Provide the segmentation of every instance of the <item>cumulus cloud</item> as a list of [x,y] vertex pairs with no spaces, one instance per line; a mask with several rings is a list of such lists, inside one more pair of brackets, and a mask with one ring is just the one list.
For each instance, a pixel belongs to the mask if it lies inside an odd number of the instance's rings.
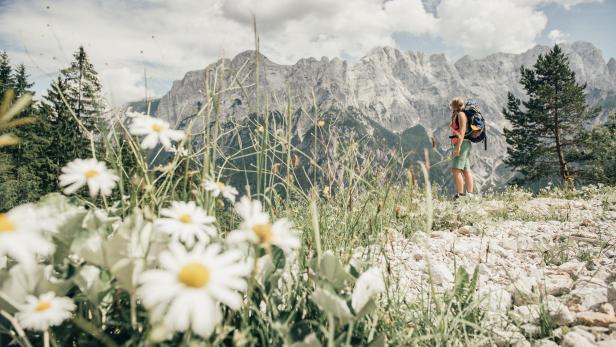
[[549,32],[548,37],[552,42],[552,43],[559,44],[567,41],[569,35],[564,33],[559,30],[553,30]]
[[[48,78],[67,65],[74,50],[80,45],[84,45],[106,84],[108,97],[116,104],[143,95],[143,69],[147,69],[149,78],[156,82],[179,79],[186,71],[200,69],[222,56],[230,57],[244,50],[253,49],[252,15],[257,19],[262,52],[278,63],[293,63],[304,56],[336,56],[357,59],[376,46],[395,46],[394,33],[402,32],[439,38],[460,52],[480,56],[498,51],[519,52],[532,47],[546,25],[547,19],[540,9],[543,4],[556,3],[568,8],[582,3],[602,0],[356,0],[349,2],[334,0],[148,0],[136,1],[114,0],[58,0],[52,1],[30,0],[11,0],[0,3],[0,40],[16,62],[25,63],[35,78]],[[158,88],[152,91],[161,94],[166,90]]]

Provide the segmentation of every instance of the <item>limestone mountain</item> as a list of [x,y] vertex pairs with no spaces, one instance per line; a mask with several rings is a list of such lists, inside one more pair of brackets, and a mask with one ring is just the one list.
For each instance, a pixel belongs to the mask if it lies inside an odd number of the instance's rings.
[[[481,186],[499,186],[510,178],[510,170],[503,165],[502,160],[506,152],[502,130],[507,123],[500,111],[505,104],[508,90],[522,98],[523,93],[519,80],[521,65],[532,66],[539,54],[546,52],[551,47],[537,46],[521,54],[495,53],[479,60],[466,55],[452,64],[443,54],[427,54],[386,47],[375,48],[364,57],[355,62],[324,57],[319,60],[312,58],[301,59],[292,65],[278,64],[252,51],[243,52],[232,59],[222,59],[201,70],[188,72],[182,80],[175,81],[170,91],[162,97],[154,114],[182,128],[205,102],[205,89],[212,88],[214,79],[220,92],[219,109],[220,122],[241,122],[256,113],[262,114],[267,106],[268,111],[283,114],[289,107],[296,118],[292,130],[300,142],[313,127],[315,118],[335,118],[342,114],[371,124],[367,137],[374,134],[372,123],[396,136],[403,134],[405,130],[419,125],[424,129],[427,139],[434,137],[438,151],[442,157],[449,148],[448,129],[449,115],[448,102],[454,96],[472,97],[479,100],[488,122],[489,141],[487,152],[479,145],[472,149],[477,164],[473,167]],[[562,45],[580,82],[586,82],[589,102],[610,107],[616,88],[616,60],[605,61],[600,50],[586,41]],[[416,145],[420,147],[432,147],[431,141]],[[391,149],[371,147],[375,151],[387,152]],[[254,84],[258,75],[258,87]]]

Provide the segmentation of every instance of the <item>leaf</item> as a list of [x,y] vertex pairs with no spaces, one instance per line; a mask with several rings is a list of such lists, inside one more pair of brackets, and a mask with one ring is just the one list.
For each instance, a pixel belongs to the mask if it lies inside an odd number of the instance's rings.
[[349,282],[354,280],[353,276],[346,272],[341,264],[333,253],[332,251],[326,251],[323,255],[321,259],[319,271],[320,275],[331,284],[334,288],[339,289],[344,288],[345,282]]
[[278,247],[274,246],[272,246],[272,261],[276,269],[282,269],[285,267],[286,261],[284,251]]
[[323,346],[321,344],[314,333],[310,333],[312,334],[307,335],[302,341],[291,344],[290,347],[319,347]]
[[97,305],[100,303],[100,293],[108,289],[109,283],[101,280],[100,275],[100,271],[97,267],[90,265],[84,265],[73,279],[75,283],[79,288],[87,297],[91,302]]
[[388,346],[387,338],[385,335],[381,335],[371,341],[368,345],[368,347],[384,347]]
[[356,315],[356,319],[358,320],[362,318],[367,315],[371,314],[373,312],[377,309],[377,306],[374,300],[375,299],[370,299]]
[[346,302],[335,294],[327,290],[321,288],[317,288],[310,296],[310,300],[314,302],[318,306],[320,310],[331,314],[340,319],[344,322],[349,320],[353,317]]

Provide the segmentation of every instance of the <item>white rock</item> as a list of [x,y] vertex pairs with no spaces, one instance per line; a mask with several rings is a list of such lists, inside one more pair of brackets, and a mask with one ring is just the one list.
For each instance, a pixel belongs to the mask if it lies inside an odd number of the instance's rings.
[[572,260],[562,264],[558,267],[558,269],[567,273],[571,275],[576,273],[580,271],[585,265],[585,264],[581,262],[576,260]]
[[604,303],[599,306],[599,312],[601,312],[611,316],[613,316],[615,315],[615,311],[613,305],[609,303]]
[[514,303],[517,305],[522,305],[534,303],[538,302],[540,295],[534,289],[537,283],[536,279],[532,277],[522,277],[517,280],[513,282],[509,289],[513,296]]
[[[532,305],[519,306],[514,308],[510,315],[513,320],[519,324],[538,324],[540,320],[541,308],[540,304],[530,304]],[[548,314],[555,325],[567,325],[573,322],[574,317],[567,307],[556,300],[549,299],[544,304]]]
[[535,304],[530,305],[518,306],[514,308],[510,315],[513,321],[520,325],[525,324],[533,323],[539,321],[540,315],[539,306]]
[[614,307],[616,307],[616,282],[613,282],[609,284],[607,290],[607,301]]
[[608,289],[603,286],[597,284],[589,283],[581,283],[579,288],[578,286],[570,292],[569,296],[571,299],[585,307],[591,308],[599,305],[609,300],[607,295]]
[[437,285],[443,285],[448,284],[453,282],[454,278],[453,274],[445,264],[436,262],[432,262],[423,269],[427,274],[429,270],[430,271],[429,275],[431,275],[433,283]]
[[558,347],[558,344],[555,342],[551,340],[547,339],[536,340],[532,345],[534,347]]
[[514,239],[510,239],[509,238],[505,239],[502,239],[500,242],[500,246],[505,249],[508,250],[517,251],[517,243]]
[[616,339],[608,339],[610,340],[606,340],[598,342],[596,344],[597,347],[612,347],[616,346]]
[[597,346],[583,335],[578,332],[571,332],[567,333],[564,337],[562,343],[561,341],[561,346],[566,347],[592,347]]
[[566,274],[562,275],[556,274],[548,275],[542,283],[540,282],[545,290],[546,294],[550,295],[559,296],[565,294],[569,292],[572,285],[573,285],[573,281],[570,276]]
[[485,310],[489,312],[507,312],[511,306],[512,302],[512,298],[510,293],[504,289],[500,287],[491,286],[493,287],[484,287],[480,288],[478,292],[478,296],[480,301],[480,306]]

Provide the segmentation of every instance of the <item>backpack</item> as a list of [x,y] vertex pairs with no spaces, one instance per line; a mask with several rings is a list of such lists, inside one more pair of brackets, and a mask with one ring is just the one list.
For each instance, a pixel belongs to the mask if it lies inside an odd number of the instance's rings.
[[[487,150],[487,145],[486,122],[479,108],[479,104],[477,100],[473,99],[469,99],[465,104],[464,112],[467,117],[467,128],[463,139],[467,139],[473,143],[484,142],[484,149]],[[459,126],[458,120],[456,116],[456,123],[459,129]]]

